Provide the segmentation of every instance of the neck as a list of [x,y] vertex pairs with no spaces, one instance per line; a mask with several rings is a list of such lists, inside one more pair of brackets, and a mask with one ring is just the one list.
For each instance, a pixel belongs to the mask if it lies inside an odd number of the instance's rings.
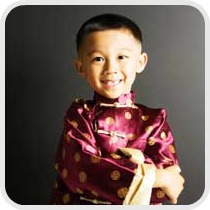
[[96,103],[113,104],[118,104],[123,105],[134,104],[135,100],[135,94],[132,90],[130,93],[123,94],[119,97],[114,99],[110,99],[104,96],[97,94],[99,93],[94,92],[94,99],[93,99]]

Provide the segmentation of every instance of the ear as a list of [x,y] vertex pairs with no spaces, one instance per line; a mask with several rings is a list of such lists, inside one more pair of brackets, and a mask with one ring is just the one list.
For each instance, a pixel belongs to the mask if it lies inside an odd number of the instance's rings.
[[137,73],[141,73],[145,68],[147,64],[148,60],[148,57],[146,53],[141,53],[140,57],[139,58],[139,69],[138,67]]
[[80,76],[84,77],[85,75],[85,73],[82,66],[82,63],[81,58],[80,60],[79,58],[74,61],[74,66],[77,71],[78,72]]

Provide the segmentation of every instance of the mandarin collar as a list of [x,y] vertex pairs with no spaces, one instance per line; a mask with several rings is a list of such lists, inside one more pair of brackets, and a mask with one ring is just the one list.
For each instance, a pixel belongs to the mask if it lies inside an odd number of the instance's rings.
[[130,105],[135,103],[135,92],[133,91],[129,92],[131,93],[123,94],[119,97],[115,99],[110,99],[95,92],[94,91],[94,95],[93,99],[96,104],[104,103],[107,104],[116,104],[116,103],[120,105]]

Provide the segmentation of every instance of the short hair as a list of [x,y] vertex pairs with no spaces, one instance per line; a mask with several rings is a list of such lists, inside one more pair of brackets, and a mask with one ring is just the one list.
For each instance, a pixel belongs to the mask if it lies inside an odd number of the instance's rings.
[[78,52],[80,48],[83,41],[86,36],[92,32],[107,30],[116,29],[125,29],[129,30],[136,39],[137,40],[142,44],[143,40],[142,39],[142,34],[141,30],[137,25],[137,24],[130,19],[124,16],[117,14],[112,14],[106,13],[108,14],[103,14],[95,16],[83,23],[78,32],[76,38],[77,50]]

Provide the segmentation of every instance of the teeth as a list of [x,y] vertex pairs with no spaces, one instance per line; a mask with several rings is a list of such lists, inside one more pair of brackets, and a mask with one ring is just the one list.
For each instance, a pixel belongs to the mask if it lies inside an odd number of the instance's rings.
[[119,80],[115,81],[107,81],[107,84],[110,85],[115,85],[119,83]]
[[111,86],[118,85],[116,84],[120,83],[121,80],[105,80],[107,81],[103,81],[103,83]]

